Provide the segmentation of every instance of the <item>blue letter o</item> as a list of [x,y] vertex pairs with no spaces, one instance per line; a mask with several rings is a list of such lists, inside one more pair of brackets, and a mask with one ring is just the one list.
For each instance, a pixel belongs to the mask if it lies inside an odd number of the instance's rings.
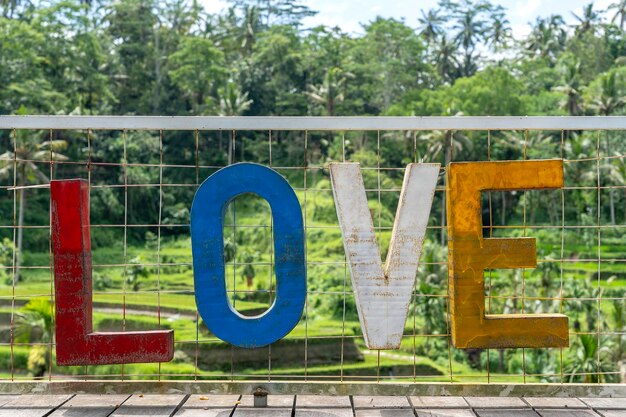
[[[193,201],[191,213],[191,229],[195,295],[198,311],[209,330],[219,338],[238,347],[255,348],[270,344],[281,339],[297,325],[304,306],[306,294],[306,271],[304,249],[304,233],[301,208],[294,190],[282,176],[272,169],[254,163],[238,163],[219,170],[204,181],[197,191]],[[254,193],[265,199],[272,209],[274,236],[274,254],[277,292],[272,306],[260,316],[248,317],[242,315],[234,309],[228,299],[226,291],[223,246],[223,222],[228,203],[236,197],[245,193]]]

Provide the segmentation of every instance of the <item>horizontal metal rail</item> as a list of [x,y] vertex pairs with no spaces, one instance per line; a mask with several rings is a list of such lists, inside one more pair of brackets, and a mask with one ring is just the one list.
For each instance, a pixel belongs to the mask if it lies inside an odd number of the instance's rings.
[[276,382],[258,381],[236,382],[186,381],[95,381],[0,382],[0,394],[186,394],[253,394],[257,388],[262,388],[272,395],[276,394],[319,395],[383,395],[454,396],[525,397],[626,397],[626,384],[540,384],[530,383],[526,384],[474,383],[406,383],[394,382],[390,383],[320,382]]
[[0,116],[0,129],[33,129],[76,130],[81,129],[108,130],[244,130],[259,131],[263,130],[322,131],[339,131],[446,130],[626,130],[626,116],[584,116],[579,117],[565,116],[518,116],[442,117],[289,117],[257,116],[227,117],[207,116]]

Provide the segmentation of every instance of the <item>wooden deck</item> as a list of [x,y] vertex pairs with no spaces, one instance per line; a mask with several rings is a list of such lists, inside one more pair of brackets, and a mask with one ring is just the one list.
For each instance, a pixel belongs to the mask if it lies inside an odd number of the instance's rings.
[[252,395],[138,395],[0,395],[0,417],[101,417],[142,416],[169,417],[173,416],[196,417],[239,417],[243,416],[310,417],[418,417],[426,416],[461,417],[477,416],[484,417],[530,417],[534,416],[551,417],[584,417],[591,416],[614,417],[626,417],[626,398],[599,398],[469,397],[366,396],[274,395],[267,396],[267,408],[254,408]]

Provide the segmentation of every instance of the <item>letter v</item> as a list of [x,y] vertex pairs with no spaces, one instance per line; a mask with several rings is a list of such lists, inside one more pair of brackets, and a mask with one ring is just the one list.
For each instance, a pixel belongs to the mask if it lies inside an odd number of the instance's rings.
[[332,163],[330,169],[332,187],[346,254],[351,274],[357,308],[366,344],[369,349],[399,349],[415,279],[440,167],[440,164],[411,164],[407,166],[391,237],[386,263],[383,269],[359,164],[355,163]]

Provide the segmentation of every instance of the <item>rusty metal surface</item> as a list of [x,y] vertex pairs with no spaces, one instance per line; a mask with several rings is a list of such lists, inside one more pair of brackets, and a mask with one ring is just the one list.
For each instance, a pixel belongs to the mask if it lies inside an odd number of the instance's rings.
[[369,349],[399,349],[403,333],[416,274],[436,185],[441,164],[409,164],[406,169],[385,266],[381,265],[381,257],[375,234],[359,163],[332,163],[330,169],[332,186],[339,223],[342,232],[345,251],[351,275],[357,308],[366,344]]
[[563,162],[559,160],[524,161],[449,163],[447,171],[447,212],[448,230],[450,314],[453,345],[458,348],[510,348],[567,347],[569,343],[567,315],[559,314],[533,314],[493,315],[485,313],[484,270],[489,269],[512,268],[534,268],[536,264],[535,238],[483,238],[481,214],[481,191],[552,189],[563,187]]
[[172,359],[174,350],[174,331],[111,332],[92,332],[92,265],[89,220],[89,186],[86,180],[64,180],[51,182],[51,212],[52,244],[54,256],[54,283],[56,310],[56,361],[58,365],[84,365],[156,362],[164,362]]

